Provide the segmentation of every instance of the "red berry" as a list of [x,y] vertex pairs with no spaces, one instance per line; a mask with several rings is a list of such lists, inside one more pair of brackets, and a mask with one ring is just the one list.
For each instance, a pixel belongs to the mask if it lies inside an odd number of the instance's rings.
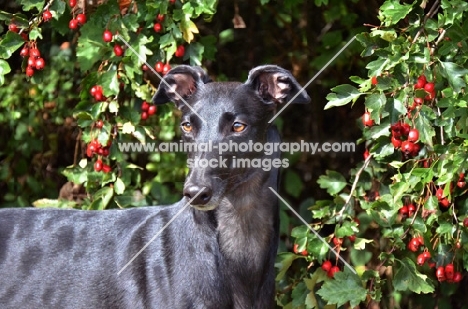
[[143,111],[148,111],[149,107],[149,104],[145,101],[143,101],[141,109]]
[[142,65],[142,70],[145,71],[149,70],[148,69],[148,66],[145,64]]
[[403,216],[405,216],[409,214],[409,211],[408,206],[405,205],[403,206],[399,209],[399,213]]
[[436,196],[438,200],[441,200],[444,196],[444,189],[441,187],[439,187],[436,191]]
[[110,151],[108,147],[104,147],[106,148],[103,148],[102,155],[106,157],[109,155]]
[[333,239],[332,240],[335,246],[341,246],[343,242],[342,238],[333,237]]
[[419,77],[415,85],[414,86],[415,89],[422,89],[425,85],[426,83],[426,79],[424,75],[423,75]]
[[416,252],[421,244],[420,243],[419,239],[418,238],[415,238],[411,239],[408,245],[408,249],[411,251]]
[[77,15],[76,18],[76,19],[80,25],[84,25],[85,24],[87,19],[85,14],[81,13]]
[[322,266],[321,266],[324,271],[327,272],[332,268],[332,263],[328,260],[327,260],[323,262]]
[[424,86],[424,90],[425,90],[430,93],[434,91],[435,85],[434,83],[430,82],[428,84],[427,82]]
[[457,185],[459,188],[464,188],[466,184],[466,182],[464,181],[459,181],[458,180]]
[[439,282],[441,282],[446,280],[445,271],[444,267],[443,266],[439,266],[436,271],[436,276]]
[[468,217],[466,217],[463,221],[463,223],[464,227],[468,227]]
[[17,25],[13,23],[10,23],[8,27],[9,31],[11,31],[17,33],[19,32],[19,29]]
[[348,238],[351,242],[355,242],[356,238],[356,236],[355,235],[352,235],[348,236]]
[[106,42],[111,42],[113,38],[113,35],[111,31],[109,30],[105,30],[103,33],[103,41]]
[[439,201],[440,205],[445,208],[448,208],[450,205],[450,201],[445,197],[440,200]]
[[418,130],[414,128],[415,129],[411,129],[408,134],[408,141],[415,142],[419,139],[419,132]]
[[162,30],[162,27],[160,23],[155,23],[153,27],[154,31],[158,33]]
[[25,71],[27,76],[30,77],[32,77],[34,74],[34,70],[32,66],[27,66],[26,71]]
[[333,278],[335,274],[336,273],[340,271],[339,267],[338,266],[334,266],[327,272],[327,276],[330,278]]
[[378,81],[376,76],[373,76],[371,79],[371,84],[373,85],[377,85]]
[[100,172],[102,170],[103,166],[102,160],[98,159],[94,164],[94,169],[96,172]]
[[89,143],[91,144],[88,144],[86,152],[87,156],[90,158],[92,157],[96,150],[96,148],[94,144],[93,143]]
[[45,66],[45,62],[43,58],[37,58],[35,62],[35,68],[38,70],[42,70]]
[[460,282],[463,278],[463,275],[459,272],[458,271],[454,273],[452,281],[455,283],[456,283]]
[[401,125],[401,134],[406,137],[408,136],[410,129],[410,128],[409,124],[405,123],[404,123],[402,124]]
[[426,259],[425,260],[424,254],[419,254],[417,257],[417,263],[420,267],[421,266],[425,263]]
[[26,46],[25,46],[21,49],[20,54],[20,56],[24,58],[25,57],[29,55],[29,48]]
[[403,141],[401,145],[401,151],[406,155],[411,155],[414,151],[414,143],[409,141]]
[[394,147],[394,148],[399,149],[401,146],[402,142],[401,140],[396,138],[393,135],[391,138],[391,142]]
[[177,47],[175,54],[176,57],[183,57],[185,53],[185,47],[182,45],[181,45]]
[[117,45],[114,45],[114,49],[113,47],[115,55],[119,57],[123,55],[124,52],[122,48],[119,44],[115,44]]
[[98,90],[98,86],[96,85],[94,85],[90,90],[90,94],[93,96],[95,96],[95,94]]
[[102,170],[104,173],[108,173],[112,171],[112,169],[109,165],[105,164],[103,164]]
[[425,101],[421,98],[416,97],[415,99],[414,97],[414,103],[418,105],[422,105],[424,102]]
[[75,19],[71,19],[73,20],[70,20],[69,24],[69,28],[73,30],[77,29],[78,25],[78,21]]
[[36,48],[31,48],[29,52],[31,57],[35,58],[39,58],[41,56],[40,51]]
[[76,0],[69,0],[69,4],[71,8],[72,6],[72,8],[76,6]]
[[159,22],[163,22],[165,17],[163,14],[159,14],[157,15],[157,19]]
[[148,117],[147,111],[146,113],[144,110],[141,114],[141,120],[146,120]]
[[431,258],[431,254],[427,251],[425,251],[422,253],[424,257],[426,260]]
[[370,155],[370,153],[368,149],[366,149],[363,155],[365,161],[366,159],[367,161],[367,159]]
[[28,66],[33,67],[35,67],[35,58],[30,56],[28,59]]
[[374,122],[371,118],[371,116],[369,112],[365,112],[362,117],[362,122],[364,126],[369,127],[373,125],[374,123]]
[[102,91],[100,92],[96,92],[94,96],[95,100],[101,102],[101,101],[105,101],[105,97],[103,95]]
[[149,105],[148,112],[147,110],[149,116],[153,115],[155,114],[157,110],[157,106],[155,105],[151,105],[150,107]]
[[174,4],[176,1],[177,0],[169,0],[170,4]]
[[95,125],[97,127],[95,128],[101,129],[102,128],[104,124],[102,120],[98,120]]
[[169,65],[168,63],[164,65],[163,68],[162,72],[164,76],[168,71],[170,71],[171,68],[170,63]]
[[409,155],[413,156],[417,156],[418,155],[421,148],[421,147],[418,143],[414,143],[414,147],[413,152]]
[[450,263],[445,266],[445,273],[446,279],[447,279],[451,281],[453,279],[454,273],[454,265],[451,263]]
[[414,212],[416,211],[416,207],[412,204],[409,204],[408,207],[408,214],[409,216],[413,216]]
[[156,72],[161,73],[163,72],[164,65],[163,62],[159,61],[155,64],[155,68]]
[[47,10],[43,12],[42,16],[44,21],[46,22],[50,20],[51,18],[52,20],[52,15],[50,11],[48,10]]

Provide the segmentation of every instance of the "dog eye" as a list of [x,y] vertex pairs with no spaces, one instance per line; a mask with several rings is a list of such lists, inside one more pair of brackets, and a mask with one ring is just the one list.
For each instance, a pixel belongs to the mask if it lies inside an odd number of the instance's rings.
[[232,130],[235,132],[241,132],[245,130],[246,126],[245,124],[239,122],[235,122],[232,127]]
[[186,132],[188,133],[192,131],[192,126],[190,122],[185,122],[181,124],[182,129]]

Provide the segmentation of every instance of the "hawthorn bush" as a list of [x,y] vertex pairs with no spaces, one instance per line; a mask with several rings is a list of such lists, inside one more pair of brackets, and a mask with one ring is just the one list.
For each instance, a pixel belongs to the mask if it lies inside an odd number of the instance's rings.
[[[122,153],[117,146],[117,142],[133,141],[172,140],[177,132],[178,115],[171,106],[156,107],[149,103],[159,80],[154,73],[164,75],[174,64],[185,63],[200,66],[202,60],[213,59],[216,39],[212,36],[200,36],[193,20],[203,18],[209,20],[216,10],[216,1],[132,1],[128,0],[110,1],[57,0],[43,1],[21,0],[22,11],[18,13],[0,12],[0,18],[7,31],[0,39],[0,84],[5,84],[5,75],[18,67],[14,61],[21,61],[21,74],[14,74],[7,87],[1,88],[0,93],[8,99],[0,103],[9,113],[2,114],[1,124],[8,127],[12,138],[3,142],[7,159],[2,162],[3,166],[0,180],[6,184],[8,192],[4,205],[25,206],[30,203],[27,192],[36,197],[48,184],[38,181],[47,169],[42,164],[46,156],[60,151],[61,142],[77,142],[71,165],[62,171],[71,185],[61,189],[61,199],[43,199],[36,201],[35,206],[76,207],[82,209],[99,209],[147,205],[171,201],[175,197],[170,194],[171,182],[182,182],[186,171],[183,154],[171,153],[150,153],[148,165],[141,167],[138,153]],[[142,181],[142,170],[156,173],[153,179]]]
[[318,183],[333,199],[318,201],[309,208],[313,218],[310,228],[321,232],[324,242],[306,226],[298,226],[291,232],[296,244],[293,253],[281,253],[278,258],[278,305],[287,308],[321,308],[326,305],[382,307],[387,308],[466,308],[467,295],[468,245],[468,207],[466,179],[467,159],[468,118],[466,85],[468,77],[468,46],[466,40],[468,29],[468,2],[459,0],[417,1],[401,4],[399,0],[386,0],[379,10],[380,25],[371,26],[371,31],[357,35],[357,40],[365,47],[361,55],[373,58],[367,65],[368,77],[350,77],[355,86],[346,84],[331,89],[325,109],[350,104],[363,110],[363,117],[356,122],[362,129],[362,137],[358,142],[366,145],[363,162],[351,170],[349,179],[334,171],[329,171],[319,179]]

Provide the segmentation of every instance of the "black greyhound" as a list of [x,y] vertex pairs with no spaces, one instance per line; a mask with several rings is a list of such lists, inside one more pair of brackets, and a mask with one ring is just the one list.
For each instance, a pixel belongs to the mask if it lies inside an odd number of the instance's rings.
[[[233,167],[236,159],[251,160],[279,160],[279,152],[268,156],[261,152],[228,150],[220,156],[214,152],[195,150],[188,154],[193,163],[198,159],[222,159],[218,166],[203,168],[192,165],[184,187],[184,198],[174,205],[162,207],[143,207],[123,210],[89,211],[50,209],[0,209],[0,309],[56,309],[73,308],[120,309],[158,308],[165,309],[212,308],[261,309],[274,307],[274,262],[277,250],[279,221],[278,200],[269,188],[277,189],[278,163],[270,170],[263,168]],[[162,104],[172,100],[182,112],[181,128],[184,141],[198,143],[211,141],[215,146],[225,142],[238,143],[251,141],[255,143],[280,142],[278,133],[268,122],[274,114],[277,105],[293,99],[291,103],[307,103],[310,99],[289,72],[277,66],[265,65],[253,69],[245,83],[231,82],[212,82],[202,69],[188,66],[179,66],[168,72],[153,99],[154,104]],[[144,250],[137,254],[148,243]]]

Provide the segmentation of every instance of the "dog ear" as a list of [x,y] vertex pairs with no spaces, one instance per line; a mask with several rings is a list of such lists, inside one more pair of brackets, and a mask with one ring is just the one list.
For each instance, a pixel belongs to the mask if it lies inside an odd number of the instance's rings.
[[273,65],[263,65],[250,70],[248,78],[245,84],[253,89],[262,99],[266,104],[283,104],[288,102],[292,99],[291,103],[298,103],[302,104],[310,102],[310,98],[304,89],[301,91],[302,88],[290,72],[280,67]]
[[193,67],[186,65],[180,65],[170,70],[165,76],[161,82],[157,91],[151,100],[155,104],[163,104],[169,102],[174,102],[179,109],[184,102],[192,96],[206,83],[212,82],[211,80],[204,70],[199,67]]

